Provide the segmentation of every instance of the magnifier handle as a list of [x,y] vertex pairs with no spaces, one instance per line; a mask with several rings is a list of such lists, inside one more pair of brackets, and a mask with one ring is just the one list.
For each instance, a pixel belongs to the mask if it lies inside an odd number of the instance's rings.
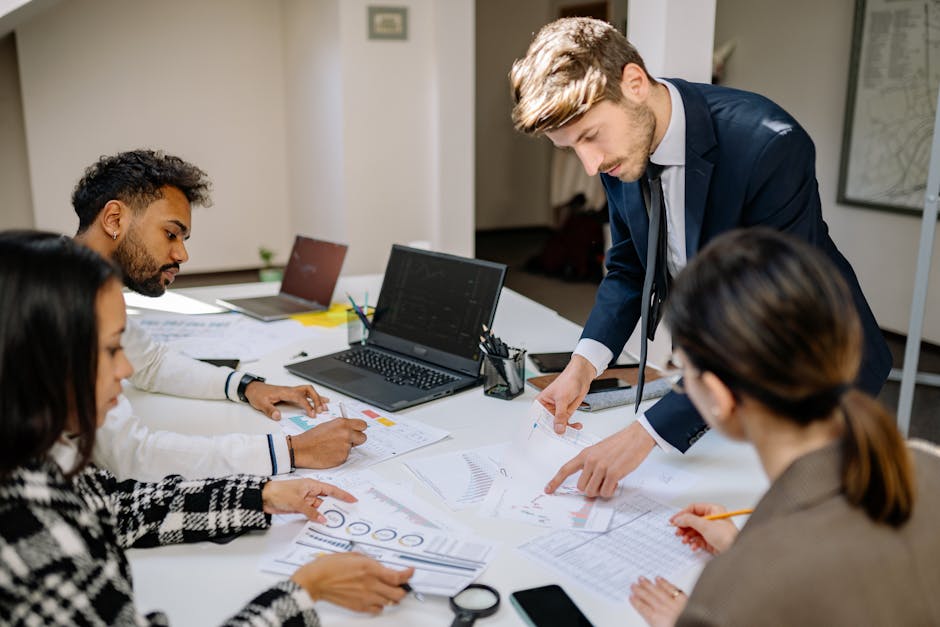
[[473,625],[477,617],[472,612],[458,612],[455,616],[454,620],[451,625],[451,627],[469,627]]

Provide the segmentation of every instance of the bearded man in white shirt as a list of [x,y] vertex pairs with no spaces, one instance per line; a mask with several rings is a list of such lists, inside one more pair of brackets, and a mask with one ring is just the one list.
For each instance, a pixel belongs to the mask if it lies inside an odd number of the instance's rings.
[[[102,158],[87,169],[73,192],[72,204],[80,220],[76,240],[116,263],[122,269],[126,287],[153,298],[162,295],[188,257],[185,243],[191,232],[191,205],[209,206],[209,180],[205,172],[177,157],[150,150],[136,150]],[[337,418],[297,436],[233,434],[208,437],[150,430],[135,414],[124,396],[97,433],[94,462],[122,479],[157,480],[168,474],[180,474],[191,479],[239,474],[274,475],[292,471],[294,467],[329,468],[345,462],[351,448],[366,441],[364,420]],[[310,384],[291,387],[271,385],[250,373],[221,368],[187,357],[154,340],[130,318],[121,342],[135,372],[130,381],[141,390],[187,397],[245,402],[275,420],[280,420],[279,402],[299,406],[309,417],[326,410],[326,401]]]

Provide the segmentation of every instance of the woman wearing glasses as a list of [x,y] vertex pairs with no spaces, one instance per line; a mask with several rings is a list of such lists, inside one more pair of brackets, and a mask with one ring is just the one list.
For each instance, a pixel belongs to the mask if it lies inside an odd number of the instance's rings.
[[822,625],[831,626],[940,624],[940,459],[931,445],[904,442],[891,417],[878,402],[851,386],[860,365],[862,342],[860,324],[848,290],[831,265],[811,248],[776,232],[752,228],[718,237],[690,263],[674,284],[665,315],[683,372],[682,388],[709,425],[732,439],[752,442],[772,484],[740,533],[730,520],[708,520],[704,517],[726,511],[719,505],[698,503],[688,506],[672,519],[682,540],[692,548],[719,555],[706,566],[690,597],[664,579],[640,579],[632,588],[631,603],[651,625]]
[[[309,479],[272,482],[266,478],[244,475],[192,482],[175,475],[156,483],[119,482],[107,472],[88,466],[96,430],[121,392],[121,381],[133,372],[120,344],[125,322],[125,308],[116,269],[89,250],[54,234],[22,232],[0,234],[0,527],[0,623],[7,625],[81,624],[86,625],[166,624],[166,617],[157,612],[142,616],[135,609],[130,571],[123,549],[204,540],[270,526],[270,514],[297,512],[319,521],[322,517],[316,510],[325,495],[348,501],[356,499],[336,487]],[[313,600],[322,599],[360,611],[376,612],[402,598],[412,570],[398,572],[356,553],[322,557],[300,568],[293,577],[262,592],[225,624],[234,625],[319,625]]]

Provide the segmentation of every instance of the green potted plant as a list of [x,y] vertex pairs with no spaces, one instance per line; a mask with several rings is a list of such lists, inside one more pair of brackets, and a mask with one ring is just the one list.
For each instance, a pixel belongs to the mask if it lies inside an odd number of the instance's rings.
[[281,281],[283,277],[283,272],[281,268],[274,267],[272,263],[275,255],[274,251],[264,246],[259,246],[258,253],[263,265],[259,270],[259,279],[263,282],[272,282]]

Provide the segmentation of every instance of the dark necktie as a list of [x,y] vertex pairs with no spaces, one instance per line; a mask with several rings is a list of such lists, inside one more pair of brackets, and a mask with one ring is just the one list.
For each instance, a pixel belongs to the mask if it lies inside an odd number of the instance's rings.
[[635,412],[638,411],[644,389],[648,342],[654,339],[656,329],[663,313],[663,305],[669,290],[669,278],[666,260],[667,246],[665,205],[661,180],[662,166],[649,162],[645,176],[640,182],[649,216],[648,251],[641,305],[641,328],[644,335],[642,339],[635,406]]

